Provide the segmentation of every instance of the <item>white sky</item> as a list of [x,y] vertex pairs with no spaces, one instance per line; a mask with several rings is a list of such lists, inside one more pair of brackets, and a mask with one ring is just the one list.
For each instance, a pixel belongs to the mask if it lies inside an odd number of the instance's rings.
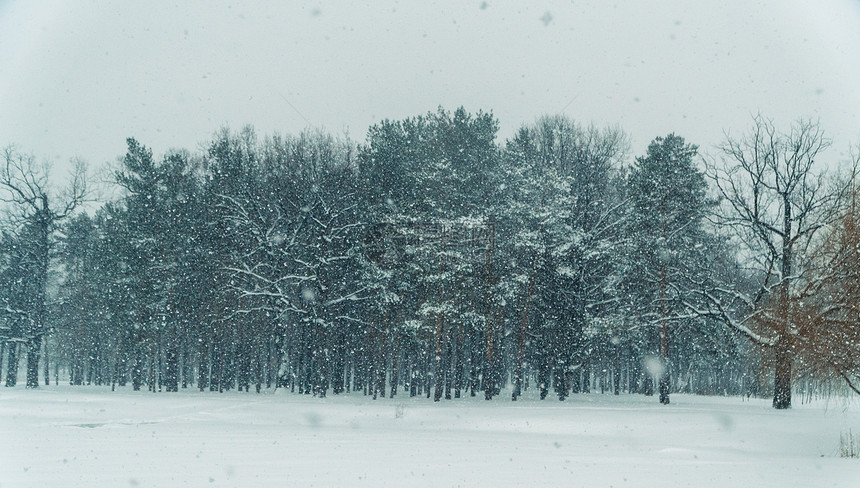
[[562,112],[584,123],[618,124],[631,135],[633,155],[642,154],[651,138],[673,131],[706,150],[722,139],[724,129],[737,133],[749,127],[751,114],[758,111],[784,125],[801,116],[817,118],[834,141],[833,161],[839,160],[851,144],[860,144],[860,0],[800,0],[532,1],[368,2],[352,1],[280,2],[125,2],[0,0],[0,147],[13,143],[23,150],[61,163],[76,155],[96,166],[124,154],[126,137],[134,136],[159,154],[175,146],[198,150],[219,127],[253,124],[259,133],[298,132],[310,124],[363,141],[368,125],[386,118],[399,119],[442,107],[492,110],[500,120],[502,139],[542,114]]

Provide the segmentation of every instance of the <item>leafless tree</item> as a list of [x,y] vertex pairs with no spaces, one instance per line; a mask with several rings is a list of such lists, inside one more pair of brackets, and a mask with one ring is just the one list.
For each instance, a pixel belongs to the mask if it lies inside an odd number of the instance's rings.
[[[727,137],[715,159],[708,162],[708,172],[723,203],[721,215],[716,218],[723,229],[730,229],[741,244],[740,258],[747,266],[757,284],[753,293],[745,293],[732,286],[716,286],[701,292],[705,314],[719,317],[759,345],[773,350],[775,371],[773,408],[781,409],[790,408],[792,368],[797,349],[798,326],[792,318],[802,286],[804,274],[808,272],[808,251],[817,232],[840,217],[846,185],[830,185],[824,173],[815,166],[819,157],[831,144],[816,121],[799,120],[786,132],[780,131],[771,120],[758,115],[753,118],[753,129],[739,138]],[[725,305],[730,301],[742,304],[743,312],[739,317],[726,312]]]
[[0,199],[6,204],[8,221],[15,230],[27,232],[31,239],[28,243],[35,273],[27,278],[34,281],[32,289],[36,290],[32,310],[27,310],[29,327],[22,338],[27,351],[27,388],[38,388],[38,370],[42,341],[50,329],[47,323],[47,289],[52,237],[58,222],[69,216],[83,203],[87,193],[86,180],[86,165],[77,160],[67,182],[61,191],[53,191],[51,184],[50,167],[47,163],[39,163],[34,156],[23,154],[11,146],[3,150],[2,168],[0,166]]

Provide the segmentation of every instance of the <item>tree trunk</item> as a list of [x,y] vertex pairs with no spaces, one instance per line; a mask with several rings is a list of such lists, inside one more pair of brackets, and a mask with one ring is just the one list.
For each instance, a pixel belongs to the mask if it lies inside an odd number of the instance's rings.
[[662,369],[659,380],[659,400],[661,404],[668,405],[670,402],[669,394],[670,388],[670,378],[668,354],[668,326],[664,318],[661,325],[661,333],[660,344]]
[[514,376],[514,387],[512,395],[512,401],[516,401],[518,397],[522,394],[523,372],[523,365],[525,350],[525,344],[528,325],[528,317],[531,298],[534,291],[535,277],[536,269],[533,269],[529,281],[529,285],[525,303],[522,321],[518,339],[517,355]]
[[452,399],[452,387],[454,376],[454,362],[455,350],[453,344],[454,340],[452,332],[449,327],[446,339],[444,362],[445,378],[445,399],[448,400]]
[[37,256],[36,296],[35,311],[31,332],[32,336],[28,343],[27,360],[27,388],[38,388],[39,384],[39,366],[42,341],[46,325],[47,313],[47,280],[49,260],[49,245],[50,225],[53,221],[48,203],[48,197],[43,193],[40,197],[42,207],[41,212],[37,214],[38,239]]
[[41,347],[41,338],[32,338],[27,344],[28,349],[27,354],[27,377],[26,388],[39,388],[39,377],[38,379]]
[[115,391],[116,385],[125,386],[126,366],[126,354],[123,348],[123,336],[121,333],[117,338],[113,358],[111,376],[111,381],[112,391]]
[[773,408],[778,409],[786,409],[791,408],[791,372],[792,366],[790,346],[786,337],[782,336],[775,346],[775,368],[774,389]]
[[48,342],[47,337],[44,337],[44,376],[45,386],[50,386],[50,374],[48,350]]
[[395,329],[392,334],[391,374],[390,383],[390,398],[394,398],[396,396],[400,378],[400,370],[402,369],[401,360],[401,342],[400,333],[399,335]]
[[433,380],[433,373],[431,367],[430,351],[428,350],[424,356],[423,361],[422,360],[423,365],[424,391],[425,396],[429,399],[431,396],[431,387]]
[[165,391],[170,392],[178,392],[180,376],[179,365],[180,360],[178,340],[179,342],[179,335],[174,326],[168,329],[165,347],[165,370],[164,375]]
[[138,392],[143,384],[144,375],[142,357],[139,344],[135,344],[133,347],[132,356],[132,362],[131,369],[133,390]]
[[653,378],[650,372],[646,371],[644,372],[643,387],[643,394],[646,396],[653,396],[654,392]]
[[489,239],[486,256],[485,271],[486,269],[485,298],[486,344],[485,359],[482,377],[484,383],[485,397],[486,400],[491,400],[495,392],[494,356],[495,332],[495,325],[493,313],[492,298],[493,271],[492,262],[494,248],[495,228],[494,221],[491,216]]
[[[669,397],[670,385],[669,362],[668,355],[669,354],[668,337],[669,333],[667,320],[668,312],[666,302],[667,272],[666,267],[667,263],[663,263],[660,273],[660,281],[659,285],[661,318],[660,331],[660,358],[662,369],[660,373],[658,389],[659,391],[659,402],[664,405],[668,405],[671,402]],[[667,233],[666,229],[664,229],[664,240]]]
[[14,387],[17,383],[17,377],[19,358],[19,353],[20,347],[18,343],[14,342],[9,344],[7,356],[7,365],[6,380],[5,387]]
[[204,344],[198,344],[197,355],[198,371],[197,386],[202,393],[209,386],[210,360],[209,361],[211,345],[211,339]]
[[438,402],[442,398],[443,390],[443,343],[444,321],[444,317],[441,311],[437,313],[436,342],[435,352],[436,350],[434,373],[435,390],[434,395],[434,401]]
[[482,377],[486,400],[491,400],[495,391],[494,350],[495,338],[493,314],[488,313],[486,320],[486,344],[485,359],[482,373]]
[[456,344],[454,346],[454,354],[452,359],[452,363],[454,380],[454,398],[460,398],[463,381],[464,364],[463,357],[464,341],[462,320],[458,320]]
[[422,382],[423,378],[422,371],[422,367],[421,352],[414,346],[410,345],[410,354],[408,363],[409,365],[409,396],[414,397],[419,396],[422,392],[423,385]]
[[346,352],[344,327],[337,327],[330,333],[332,352],[332,374],[331,383],[333,393],[337,395],[344,392],[346,358],[345,357]]
[[383,324],[385,331],[380,331],[378,335],[377,348],[377,353],[375,357],[375,361],[377,365],[375,369],[376,375],[374,379],[374,399],[378,395],[384,399],[386,395],[386,373],[388,361],[387,360],[387,336],[390,329],[389,316],[388,312],[385,312],[383,320]]
[[784,329],[779,336],[775,349],[775,370],[773,408],[780,409],[786,409],[791,408],[791,374],[792,364],[791,341],[792,326],[791,319],[790,279],[792,271],[793,257],[792,220],[791,203],[787,194],[783,194],[783,201],[784,219],[783,226],[783,243],[781,269],[783,283],[780,290],[782,311],[784,315]]
[[481,387],[479,381],[480,381],[479,368],[483,354],[478,346],[481,342],[482,336],[479,330],[477,333],[473,335],[469,345],[468,352],[469,362],[468,366],[469,370],[469,382],[470,396],[474,398]]

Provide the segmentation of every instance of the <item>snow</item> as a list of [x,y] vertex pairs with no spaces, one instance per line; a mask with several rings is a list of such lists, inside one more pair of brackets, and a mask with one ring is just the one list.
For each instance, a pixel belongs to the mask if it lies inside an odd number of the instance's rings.
[[860,403],[853,400],[820,400],[785,411],[773,411],[768,400],[674,395],[670,406],[660,406],[654,396],[578,394],[563,403],[526,396],[514,403],[503,395],[490,402],[475,397],[435,403],[424,398],[371,399],[355,393],[321,399],[279,391],[260,394],[235,392],[217,393],[190,391],[157,394],[92,387],[54,386],[33,391],[18,388],[0,390],[0,487],[244,486],[558,486],[645,487],[657,486],[860,487],[860,459],[839,458],[839,434],[860,431]]

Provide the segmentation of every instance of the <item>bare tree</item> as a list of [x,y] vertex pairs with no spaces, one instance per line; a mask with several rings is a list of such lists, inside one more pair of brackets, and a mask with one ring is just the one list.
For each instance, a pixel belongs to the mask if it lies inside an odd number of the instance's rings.
[[29,279],[36,296],[32,300],[32,309],[24,311],[28,316],[28,326],[22,337],[27,353],[27,388],[38,388],[38,370],[42,341],[49,331],[47,320],[47,289],[52,237],[58,222],[67,217],[83,203],[86,193],[86,167],[81,161],[76,162],[66,187],[58,192],[52,191],[50,183],[50,167],[45,163],[38,163],[34,156],[21,154],[11,146],[3,150],[3,160],[0,169],[0,199],[7,204],[10,221],[16,230],[27,233],[30,257],[35,271]]
[[[839,217],[845,185],[828,186],[823,172],[815,168],[819,155],[831,145],[817,122],[805,120],[796,121],[788,132],[780,132],[771,120],[758,115],[753,118],[753,128],[739,139],[728,137],[719,148],[720,154],[716,161],[710,161],[708,172],[723,202],[723,211],[718,218],[719,224],[733,232],[743,246],[740,255],[757,284],[753,293],[744,293],[736,287],[714,287],[702,293],[707,314],[717,316],[758,344],[773,351],[775,373],[773,407],[779,409],[790,408],[792,367],[797,351],[798,324],[793,319],[798,296],[802,293],[803,276],[808,270],[807,251],[817,232]],[[742,304],[744,311],[739,319],[726,312],[725,304],[732,300]]]

